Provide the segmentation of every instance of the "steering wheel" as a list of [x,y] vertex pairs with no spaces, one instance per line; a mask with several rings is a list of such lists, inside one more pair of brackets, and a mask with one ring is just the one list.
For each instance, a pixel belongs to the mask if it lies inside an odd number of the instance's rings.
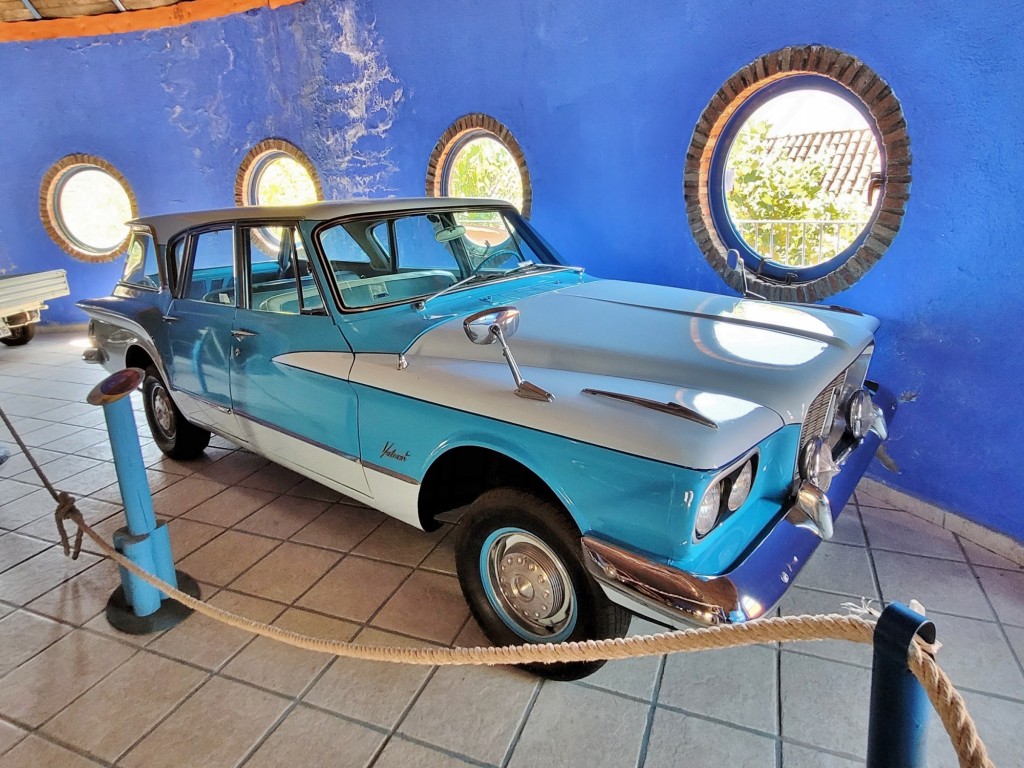
[[493,262],[495,262],[495,265],[499,264],[504,260],[511,257],[516,259],[517,263],[521,257],[518,251],[511,249],[503,249],[488,255],[475,267],[475,272],[485,268]]

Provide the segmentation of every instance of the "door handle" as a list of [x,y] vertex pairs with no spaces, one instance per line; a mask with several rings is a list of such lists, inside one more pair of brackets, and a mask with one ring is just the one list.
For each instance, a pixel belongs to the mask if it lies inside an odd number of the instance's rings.
[[243,329],[236,329],[231,332],[233,337],[237,340],[241,340],[245,338],[256,336],[258,335],[258,333],[250,331]]
[[171,323],[179,321],[180,319],[179,317],[171,315],[163,315],[162,320],[166,322]]

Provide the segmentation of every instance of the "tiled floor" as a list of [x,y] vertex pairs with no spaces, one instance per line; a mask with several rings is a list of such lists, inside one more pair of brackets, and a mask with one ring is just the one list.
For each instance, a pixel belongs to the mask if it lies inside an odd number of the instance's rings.
[[[16,455],[0,467],[0,766],[404,766],[741,766],[849,766],[864,762],[871,648],[830,642],[769,646],[612,663],[584,682],[544,682],[515,669],[405,667],[338,659],[296,650],[196,617],[158,636],[132,637],[111,630],[102,615],[106,599],[119,581],[114,567],[91,553],[72,563],[60,553],[49,498],[4,431],[0,438]],[[454,578],[451,525],[433,534],[418,533],[218,439],[201,461],[185,464],[164,458],[141,429],[157,512],[168,519],[178,566],[198,579],[212,604],[311,635],[397,645],[482,643]],[[1018,765],[1024,746],[1024,569],[860,492],[838,522],[836,539],[822,547],[779,607],[785,614],[841,611],[844,601],[918,599],[927,606],[944,645],[939,658],[963,691],[998,766]],[[0,348],[0,402],[57,485],[75,494],[86,517],[107,536],[123,523],[102,412],[82,402],[102,371],[81,363],[71,335],[42,334],[26,348]],[[928,766],[954,766],[956,761],[940,728],[932,725]],[[655,627],[637,619],[632,630],[645,633]]]

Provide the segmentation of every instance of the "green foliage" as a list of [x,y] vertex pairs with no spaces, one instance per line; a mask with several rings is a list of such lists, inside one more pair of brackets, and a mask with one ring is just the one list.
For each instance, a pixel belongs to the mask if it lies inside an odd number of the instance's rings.
[[517,209],[522,210],[523,200],[523,187],[519,168],[509,150],[497,140],[487,137],[470,140],[460,148],[452,161],[447,180],[446,194],[457,197],[472,197],[495,198],[512,203]]
[[[793,160],[777,152],[767,152],[768,136],[772,126],[766,121],[749,121],[739,132],[730,151],[727,166],[734,174],[732,187],[726,194],[727,211],[747,243],[756,251],[776,263],[788,266],[811,266],[831,258],[844,249],[857,237],[870,213],[866,203],[853,195],[836,195],[824,189],[823,184],[831,168],[829,161],[818,156]],[[748,220],[781,222],[757,225],[743,223]],[[794,221],[815,223],[781,223]]]

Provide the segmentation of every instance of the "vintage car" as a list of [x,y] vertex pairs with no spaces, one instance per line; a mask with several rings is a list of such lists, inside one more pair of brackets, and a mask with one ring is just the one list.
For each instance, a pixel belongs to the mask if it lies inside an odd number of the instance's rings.
[[[143,368],[145,409],[154,440],[168,456],[196,458],[215,433],[411,525],[430,530],[445,511],[463,510],[456,549],[460,583],[476,619],[495,643],[552,642],[621,636],[633,612],[672,626],[744,621],[760,617],[773,606],[831,528],[885,434],[896,406],[893,397],[866,379],[878,320],[847,309],[784,304],[590,277],[566,264],[512,206],[487,200],[432,198],[324,203],[292,208],[249,208],[147,217],[134,221],[123,276],[110,297],[82,301],[94,346],[85,355],[111,369]],[[586,675],[600,664],[545,666],[539,673],[566,678]]]

